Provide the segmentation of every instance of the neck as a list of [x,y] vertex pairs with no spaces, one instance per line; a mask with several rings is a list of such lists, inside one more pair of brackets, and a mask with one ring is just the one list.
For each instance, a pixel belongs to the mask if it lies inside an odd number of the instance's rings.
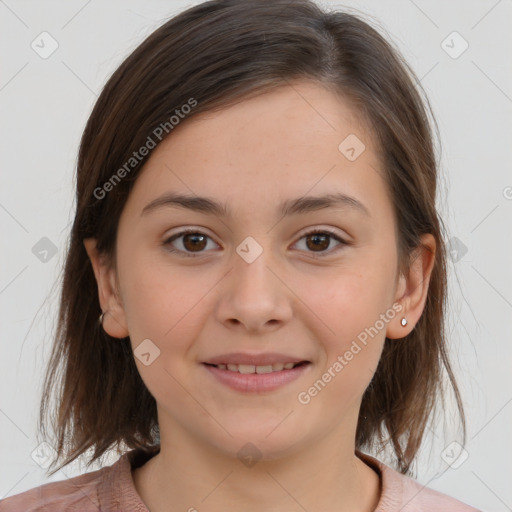
[[248,512],[264,511],[273,512],[303,508],[309,512],[332,510],[340,512],[373,512],[378,502],[380,493],[380,483],[378,474],[355,455],[353,446],[335,432],[320,439],[301,450],[296,450],[278,458],[270,460],[253,455],[250,448],[241,451],[241,455],[230,455],[196,438],[188,432],[173,431],[168,438],[161,432],[161,451],[141,467],[133,471],[135,486],[142,499],[152,512],[163,512],[168,510],[171,503],[176,510],[206,510],[210,512],[225,512],[228,502],[231,508],[238,507]]

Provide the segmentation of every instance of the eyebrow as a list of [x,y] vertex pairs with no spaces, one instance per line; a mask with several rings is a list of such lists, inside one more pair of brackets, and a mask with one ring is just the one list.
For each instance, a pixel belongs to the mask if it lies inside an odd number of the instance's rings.
[[[303,214],[327,208],[335,207],[340,208],[347,207],[355,211],[358,211],[371,218],[371,215],[367,207],[357,199],[342,193],[333,193],[320,196],[307,196],[294,199],[290,199],[282,202],[277,212],[283,216],[288,216],[298,214]],[[183,208],[202,213],[215,215],[221,217],[231,217],[232,215],[226,203],[222,203],[210,198],[169,192],[153,200],[144,207],[140,216],[164,207],[176,207]]]

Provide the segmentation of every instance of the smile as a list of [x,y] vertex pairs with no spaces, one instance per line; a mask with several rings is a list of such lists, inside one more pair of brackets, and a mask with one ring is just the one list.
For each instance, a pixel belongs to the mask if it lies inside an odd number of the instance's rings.
[[202,365],[214,380],[213,381],[238,392],[249,393],[267,393],[283,387],[304,375],[309,374],[312,364],[306,360],[301,362],[278,363],[263,365],[237,364],[230,363],[226,364],[221,363],[217,364],[203,363]]
[[246,374],[265,374],[274,372],[278,372],[283,370],[289,370],[295,367],[307,363],[303,361],[304,362],[292,363],[277,363],[270,365],[265,365],[257,366],[259,365],[241,364],[227,364],[209,365],[214,366],[222,370],[226,370],[239,373]]

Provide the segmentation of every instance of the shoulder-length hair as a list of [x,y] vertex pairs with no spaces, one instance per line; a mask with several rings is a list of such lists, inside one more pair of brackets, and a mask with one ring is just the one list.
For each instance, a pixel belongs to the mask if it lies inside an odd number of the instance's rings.
[[[172,135],[171,118],[181,106],[194,104],[187,117],[221,108],[296,79],[313,79],[351,102],[374,131],[387,184],[392,195],[396,224],[399,271],[405,273],[422,234],[429,233],[435,238],[436,252],[425,308],[415,328],[403,339],[386,340],[377,370],[362,399],[356,435],[356,449],[392,447],[397,469],[406,475],[418,451],[428,422],[441,397],[444,402],[443,378],[445,369],[455,397],[466,440],[466,428],[462,402],[449,360],[444,328],[447,285],[445,230],[436,208],[437,165],[429,116],[435,121],[428,99],[422,100],[419,81],[397,49],[360,17],[339,11],[327,12],[309,0],[213,0],[191,7],[164,23],[130,54],[107,81],[90,115],[81,140],[77,165],[76,208],[64,270],[57,329],[43,387],[38,428],[46,437],[45,416],[49,415],[55,437],[56,457],[51,466],[64,457],[64,461],[52,474],[90,449],[94,450],[89,464],[120,443],[131,449],[159,443],[156,402],[142,381],[135,364],[129,338],[113,339],[98,324],[100,309],[94,272],[83,244],[84,238],[95,237],[99,251],[115,267],[117,225],[132,187],[149,155],[125,167],[135,151],[147,143],[149,135],[157,143]],[[58,408],[54,409],[49,399],[55,389]],[[112,183],[113,174],[122,179]]]

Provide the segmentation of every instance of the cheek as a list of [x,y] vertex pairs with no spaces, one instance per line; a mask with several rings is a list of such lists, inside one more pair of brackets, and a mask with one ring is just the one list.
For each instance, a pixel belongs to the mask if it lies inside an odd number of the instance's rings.
[[[186,383],[188,367],[181,363],[189,357],[189,353],[193,348],[193,342],[199,335],[202,325],[198,316],[201,312],[201,302],[209,289],[215,283],[208,284],[207,280],[194,281],[195,285],[191,286],[192,280],[181,270],[177,270],[167,265],[152,263],[134,258],[125,268],[125,285],[123,289],[124,308],[138,372],[149,391],[159,404],[174,403],[177,410],[189,408],[193,405],[188,400],[180,383]],[[152,361],[147,365],[136,355],[143,350],[137,348],[144,340],[149,340],[155,345],[145,342]]]
[[182,269],[157,261],[153,257],[150,262],[143,254],[135,254],[125,262],[124,271],[123,303],[129,332],[134,346],[147,338],[153,340],[162,351],[179,351],[185,349],[187,340],[194,334],[192,330],[200,328],[200,323],[195,320],[201,309],[201,302],[208,291],[215,283],[212,277],[205,276],[205,279],[195,279],[190,275],[195,269]]
[[319,369],[321,378],[326,371],[325,380],[329,381],[328,387],[335,391],[333,396],[336,400],[343,399],[349,401],[356,396],[360,396],[369,383],[378,364],[385,339],[386,325],[394,316],[394,311],[389,312],[389,297],[392,284],[387,269],[376,265],[363,265],[359,271],[340,269],[328,278],[318,280],[312,279],[307,282],[304,291],[309,309],[313,314],[309,316],[311,323],[310,327],[321,342],[326,358]]
[[359,406],[362,395],[368,386],[378,365],[385,340],[385,328],[379,316],[386,311],[385,301],[376,292],[375,282],[357,275],[329,281],[329,293],[320,294],[320,289],[312,289],[308,297],[315,313],[310,328],[314,329],[325,356],[321,361],[307,388],[302,390],[302,395],[297,397],[301,404],[311,404],[312,413],[329,416],[333,422],[340,418],[340,414]]
[[327,334],[326,339],[330,345],[343,347],[346,342],[354,338],[366,328],[373,326],[379,318],[380,314],[385,312],[389,306],[388,302],[390,294],[391,284],[385,273],[374,270],[366,270],[371,267],[367,267],[358,271],[348,270],[335,271],[321,279],[310,279],[302,286],[305,302],[311,311],[315,322],[319,325],[323,325],[323,331]]

